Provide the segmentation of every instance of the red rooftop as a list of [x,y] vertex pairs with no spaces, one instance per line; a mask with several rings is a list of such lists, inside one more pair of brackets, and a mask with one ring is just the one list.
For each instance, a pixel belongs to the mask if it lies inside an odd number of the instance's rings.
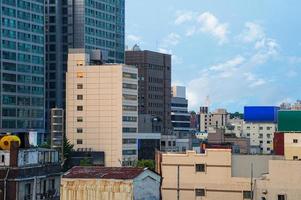
[[90,166],[75,166],[63,175],[63,178],[76,178],[97,179],[133,179],[142,173],[145,170],[142,168],[122,167],[110,167]]

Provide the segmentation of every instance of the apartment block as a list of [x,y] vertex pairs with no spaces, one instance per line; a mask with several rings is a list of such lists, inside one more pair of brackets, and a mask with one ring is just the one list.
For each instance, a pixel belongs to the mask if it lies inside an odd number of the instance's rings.
[[284,155],[285,159],[290,160],[301,160],[301,133],[299,132],[276,132],[275,135],[274,139],[275,153],[277,155]]
[[[67,137],[74,145],[75,150],[92,151],[103,151],[105,154],[105,166],[111,167],[114,166],[126,165],[136,160],[138,156],[137,149],[137,142],[136,137],[131,138],[126,135],[130,134],[137,133],[138,125],[138,72],[136,67],[118,64],[101,65],[101,51],[95,50],[73,49],[69,52],[68,62],[67,83],[67,95],[66,99],[67,105],[66,115],[67,131]],[[122,139],[127,137],[127,141]]]
[[154,52],[145,50],[141,50],[137,45],[131,50],[127,50],[125,53],[125,63],[129,65],[133,65],[138,67],[139,81],[138,80],[139,88],[139,97],[138,101],[139,105],[139,114],[148,114],[159,119],[160,122],[162,122],[162,130],[159,131],[164,135],[171,134],[172,129],[171,124],[170,110],[171,104],[171,55]]
[[0,0],[0,15],[1,19],[0,24],[1,31],[0,38],[1,43],[0,54],[1,75],[0,86],[0,133],[4,133],[8,132],[15,133],[34,131],[38,132],[39,142],[44,132],[44,122],[45,78],[45,55],[44,12],[44,1],[40,0],[29,0],[25,1],[9,0]]
[[277,130],[277,117],[279,108],[272,106],[246,106],[244,109],[244,120],[245,122],[243,126],[243,137],[250,138],[250,143],[251,147],[250,152],[256,154],[258,153],[269,154],[273,152],[273,142],[274,134]]
[[209,112],[209,108],[207,107],[200,107],[200,114],[199,112],[200,118],[199,116],[200,124],[200,131],[203,132],[208,132],[209,127],[221,128],[226,126],[229,120],[230,115],[229,114],[226,109],[218,109],[213,112]]
[[[163,179],[162,186],[162,200],[178,199],[180,200],[193,199],[202,200],[200,199],[213,200],[251,200],[253,195],[258,191],[255,182],[264,174],[269,173],[269,162],[281,160],[284,158],[280,156],[262,155],[231,155],[231,149],[222,148],[216,149],[212,149],[208,149],[203,153],[197,153],[193,151],[188,151],[185,153],[170,153],[162,154],[160,159],[158,159],[161,170],[161,174]],[[251,171],[253,171],[253,180],[251,177]],[[278,194],[281,194],[281,187]],[[294,186],[296,187],[300,188],[300,186]],[[251,183],[253,184],[251,189]]]

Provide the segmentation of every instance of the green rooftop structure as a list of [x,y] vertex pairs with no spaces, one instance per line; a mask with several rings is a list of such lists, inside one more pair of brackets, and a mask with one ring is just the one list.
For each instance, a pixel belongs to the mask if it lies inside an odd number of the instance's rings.
[[300,132],[301,134],[301,110],[284,110],[278,112],[278,131],[281,132]]

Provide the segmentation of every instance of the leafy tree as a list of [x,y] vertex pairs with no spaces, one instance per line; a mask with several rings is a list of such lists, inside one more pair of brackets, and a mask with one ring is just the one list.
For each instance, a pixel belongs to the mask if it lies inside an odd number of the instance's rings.
[[66,137],[66,135],[64,135],[63,148],[63,155],[64,161],[70,158],[71,154],[71,153],[73,150],[74,145],[70,143],[70,142]]
[[139,160],[137,163],[137,167],[146,168],[150,169],[151,170],[155,170],[155,161],[153,160]]

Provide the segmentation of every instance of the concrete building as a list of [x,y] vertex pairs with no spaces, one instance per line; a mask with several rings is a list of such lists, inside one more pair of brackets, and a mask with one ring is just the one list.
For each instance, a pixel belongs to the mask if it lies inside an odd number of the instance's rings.
[[140,200],[149,199],[160,200],[160,193],[161,177],[157,174],[147,169],[135,168],[118,168],[96,167],[74,167],[63,175],[61,183],[61,200],[72,200],[76,199],[87,200],[93,199],[114,200]]
[[251,147],[250,152],[256,154],[271,154],[273,151],[273,142],[274,134],[277,130],[277,120],[278,112],[279,108],[274,106],[245,106],[244,111],[244,120],[245,122],[243,126],[243,137],[250,138],[250,143]]
[[217,109],[217,110],[213,112],[209,112],[209,111],[208,107],[201,107],[200,110],[200,132],[207,132],[210,126],[211,127],[220,128],[225,127],[228,123],[230,116],[226,109]]
[[[46,3],[46,33],[47,35],[46,40],[47,46],[46,50],[47,56],[46,62],[47,74],[46,107],[47,109],[46,118],[50,119],[50,108],[61,108],[65,109],[65,74],[67,70],[67,65],[68,49],[72,48],[101,49],[106,56],[106,61],[110,63],[124,63],[124,34],[125,21],[124,17],[125,13],[125,0],[114,1],[100,0],[91,0],[87,1],[81,0],[74,0],[70,1],[64,0],[47,0]],[[46,129],[49,129],[50,120],[48,120]],[[38,9],[43,13],[44,9]]]
[[230,133],[234,133],[236,136],[237,137],[242,137],[243,133],[244,120],[239,118],[235,118],[237,117],[233,118],[230,118],[228,121],[228,123],[226,127],[226,132]]
[[232,148],[232,153],[245,154],[249,154],[250,152],[250,142],[249,138],[241,137],[237,137],[235,133],[226,133],[226,130],[221,128],[217,129],[210,128],[208,132],[208,136],[207,140],[208,144],[230,144],[230,145]]
[[192,135],[193,130],[190,126],[190,114],[188,111],[188,101],[186,98],[186,88],[182,86],[173,86],[172,89],[171,110],[171,119],[173,131],[173,134],[177,135],[176,145],[178,150],[178,151],[182,151],[191,150],[192,148]]
[[301,196],[301,186],[300,184],[301,180],[301,176],[300,172],[301,168],[301,161],[281,160],[269,160],[269,174],[264,175],[260,178],[255,180],[254,185],[255,183],[254,199],[267,200],[271,199],[284,200],[299,200]]
[[129,50],[125,52],[125,63],[129,65],[133,65],[138,67],[139,79],[139,93],[139,114],[148,114],[158,118],[163,124],[163,128],[159,131],[164,135],[171,134],[171,120],[170,116],[171,98],[171,55],[156,52],[148,51],[147,50],[143,51],[136,45],[133,50]]
[[63,155],[65,132],[65,114],[63,109],[59,108],[55,108],[51,109],[51,126],[50,131],[51,135],[50,139],[51,143],[51,148],[55,149],[60,153],[60,157],[62,161],[63,159]]
[[[137,67],[116,64],[106,65],[100,65],[100,51],[92,50],[74,49],[69,52],[67,79],[67,95],[66,100],[67,104],[66,117],[67,129],[66,131],[68,139],[74,144],[74,150],[80,150],[103,151],[105,154],[105,166],[120,166],[123,162],[124,166],[138,159],[137,144],[131,141],[127,143],[123,143],[123,138],[130,134],[137,134],[138,124],[138,102],[137,93],[138,86],[137,71]],[[133,140],[137,140],[134,136]]]
[[[31,148],[19,148],[19,143],[11,142],[9,150],[0,150],[0,200],[18,200],[25,199],[23,200],[41,199],[58,200],[60,199],[59,190],[60,184],[61,166],[59,160],[59,155],[57,151],[51,149]],[[8,136],[1,137],[1,147],[4,143],[5,139]],[[21,141],[24,145],[25,141]],[[8,139],[7,142],[12,140]]]
[[274,141],[275,153],[277,155],[282,155],[288,160],[301,160],[301,134],[298,132],[279,132],[275,133]]
[[[163,179],[162,186],[162,200],[177,199],[181,200],[192,199],[221,200],[246,200],[252,198],[251,187],[251,165],[247,167],[248,166],[243,163],[250,164],[254,162],[253,172],[254,178],[259,178],[263,174],[268,173],[268,161],[275,159],[283,159],[283,157],[260,155],[231,155],[231,149],[206,149],[205,153],[202,154],[198,154],[192,151],[187,151],[186,154],[176,154],[170,153],[162,154],[160,163],[161,169],[161,174]],[[253,190],[257,188],[254,185]]]
[[15,133],[28,132],[33,130],[39,133],[38,140],[41,141],[44,131],[44,122],[45,78],[45,54],[44,13],[44,1],[31,0],[23,1],[2,1],[0,3],[0,15],[1,19],[0,23],[1,31],[0,38],[1,42],[0,55],[1,75],[0,86],[0,97],[1,101],[0,106],[0,133],[4,133],[8,132]]

